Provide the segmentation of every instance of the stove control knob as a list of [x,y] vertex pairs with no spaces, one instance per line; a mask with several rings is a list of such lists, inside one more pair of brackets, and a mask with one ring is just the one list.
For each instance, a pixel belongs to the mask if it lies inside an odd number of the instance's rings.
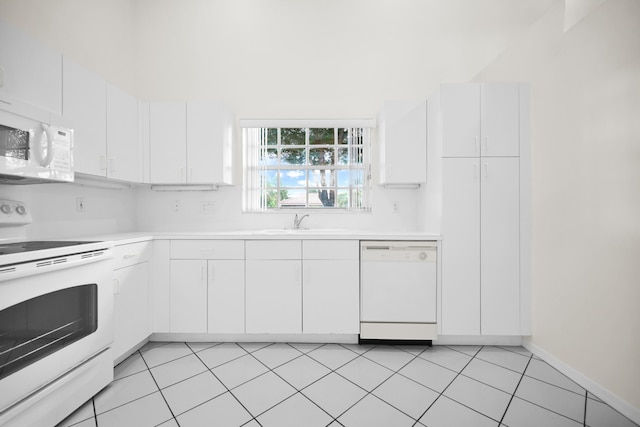
[[26,214],[26,210],[24,206],[22,205],[18,205],[16,208],[16,212],[20,215],[24,215]]
[[4,205],[0,206],[0,211],[5,214],[10,214],[12,209],[11,210],[11,206],[7,204],[2,204]]

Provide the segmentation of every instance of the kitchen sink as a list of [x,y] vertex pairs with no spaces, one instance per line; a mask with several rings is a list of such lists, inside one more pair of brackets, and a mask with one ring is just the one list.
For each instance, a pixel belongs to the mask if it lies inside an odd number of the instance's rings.
[[272,229],[257,230],[252,233],[258,235],[262,234],[267,235],[321,235],[344,234],[349,234],[353,233],[353,231],[342,229],[318,229],[300,228],[296,229],[292,228],[278,228]]

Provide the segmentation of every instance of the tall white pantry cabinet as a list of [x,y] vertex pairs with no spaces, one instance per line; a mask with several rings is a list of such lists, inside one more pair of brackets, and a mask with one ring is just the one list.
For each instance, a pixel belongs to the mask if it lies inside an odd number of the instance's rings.
[[438,91],[429,98],[428,123],[435,128],[429,134],[440,145],[442,168],[442,270],[440,334],[445,335],[526,335],[530,333],[529,316],[530,220],[529,85],[518,83],[471,83],[441,85]]

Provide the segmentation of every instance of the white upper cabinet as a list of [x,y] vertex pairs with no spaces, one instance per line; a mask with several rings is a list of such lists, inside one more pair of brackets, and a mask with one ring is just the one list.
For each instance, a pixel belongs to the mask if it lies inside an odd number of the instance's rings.
[[476,84],[448,84],[440,86],[440,102],[443,149],[443,157],[479,157],[480,129],[480,86]]
[[187,166],[188,170],[187,183],[206,183],[232,184],[232,136],[233,122],[230,112],[222,102],[187,102]]
[[56,52],[5,21],[0,19],[0,100],[5,108],[11,109],[12,105],[15,101],[58,115],[62,115],[62,55]]
[[233,120],[227,108],[221,102],[190,102],[186,103],[150,103],[150,182],[158,184],[232,184],[232,150],[233,138],[232,134]]
[[385,101],[379,116],[378,129],[379,157],[380,161],[379,180],[379,185],[396,185],[419,184],[426,182],[427,148],[426,144],[427,136],[427,105],[426,100],[412,101]]
[[75,172],[133,182],[140,182],[140,150],[138,138],[138,102],[136,98],[108,83],[101,77],[65,57],[63,64],[64,68],[63,79],[64,83],[63,102],[63,125],[74,129],[74,168]]
[[441,135],[443,143],[443,157],[513,156],[519,156],[519,126],[520,122],[519,101],[519,83],[471,83],[469,84],[445,84],[440,87],[439,105],[432,107],[440,109],[441,129]]
[[481,85],[481,105],[480,109],[481,119],[481,156],[515,157],[519,155],[520,140],[519,135],[520,124],[519,103],[519,83],[489,83]]
[[186,183],[186,103],[151,103],[149,112],[150,158],[150,182],[157,184],[167,184]]
[[136,98],[108,83],[107,88],[107,158],[107,177],[125,181],[136,182],[140,181],[139,166],[138,114],[138,103]]
[[106,95],[106,83],[104,79],[65,57],[64,62],[64,88],[63,109],[64,125],[70,127],[74,130],[74,168],[76,172],[106,177],[107,167]]

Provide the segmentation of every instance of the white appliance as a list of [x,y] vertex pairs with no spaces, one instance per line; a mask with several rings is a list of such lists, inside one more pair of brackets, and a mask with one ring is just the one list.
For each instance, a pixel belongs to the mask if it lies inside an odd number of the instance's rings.
[[56,241],[30,241],[0,244],[0,391],[0,425],[9,427],[18,426],[53,426],[57,424],[113,380],[113,357],[111,347],[113,340],[113,264],[112,242]]
[[429,341],[437,338],[437,241],[361,241],[361,308],[360,341],[377,340]]
[[73,134],[71,130],[41,122],[0,109],[0,183],[9,184],[26,184],[55,181],[70,182],[74,181],[73,164]]

